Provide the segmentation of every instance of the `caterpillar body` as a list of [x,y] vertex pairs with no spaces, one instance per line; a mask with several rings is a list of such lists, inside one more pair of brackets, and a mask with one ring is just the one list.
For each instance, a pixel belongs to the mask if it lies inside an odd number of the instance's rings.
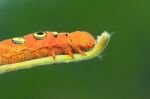
[[69,33],[63,32],[60,33],[48,31],[40,31],[42,32],[37,32],[21,37],[17,37],[10,39],[5,40],[0,42],[0,65],[9,64],[35,59],[49,56],[53,58],[54,60],[56,59],[56,55],[70,55],[73,59],[74,57],[73,53],[78,53],[84,55],[85,55],[84,51],[92,49],[94,47],[95,43],[96,42],[94,37],[89,33],[84,31],[77,31]]

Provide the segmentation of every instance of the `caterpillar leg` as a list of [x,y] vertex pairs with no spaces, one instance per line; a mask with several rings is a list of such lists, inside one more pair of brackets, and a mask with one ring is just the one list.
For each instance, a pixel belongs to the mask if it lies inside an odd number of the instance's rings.
[[74,56],[72,52],[72,51],[68,51],[68,55],[70,55],[74,60]]
[[49,57],[50,56],[55,60],[56,59],[56,55],[54,51],[52,49],[49,53]]
[[65,47],[67,48],[63,48],[62,51],[63,53],[70,56],[74,59],[74,55],[73,55],[71,47]]
[[77,48],[76,51],[80,54],[86,56],[86,54],[80,49],[82,48]]

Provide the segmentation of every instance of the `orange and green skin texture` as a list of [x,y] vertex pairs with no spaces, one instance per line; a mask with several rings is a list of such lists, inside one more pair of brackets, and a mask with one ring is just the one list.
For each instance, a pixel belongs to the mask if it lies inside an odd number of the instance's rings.
[[47,31],[46,33],[47,35],[45,39],[41,40],[37,40],[33,35],[34,34],[30,34],[23,37],[25,41],[25,43],[21,44],[15,44],[11,39],[5,40],[0,42],[0,63],[1,65],[6,64],[8,64],[20,62],[30,60],[44,57],[48,56],[52,56],[54,60],[56,55],[65,54],[69,55],[72,57],[75,52],[77,52],[84,55],[83,49],[87,49],[89,50],[93,48],[95,44],[95,40],[93,36],[89,33],[84,31],[78,31],[70,33],[63,33],[63,32],[58,34],[56,38],[52,31],[51,32]]

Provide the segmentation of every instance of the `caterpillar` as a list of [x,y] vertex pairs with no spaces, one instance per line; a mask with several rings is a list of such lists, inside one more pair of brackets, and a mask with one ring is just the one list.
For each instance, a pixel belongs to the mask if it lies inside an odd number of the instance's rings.
[[5,40],[0,42],[0,65],[9,64],[26,61],[34,59],[36,59],[49,56],[53,58],[54,60],[56,59],[56,55],[68,55],[74,59],[74,53],[78,53],[85,56],[87,55],[83,52],[86,50],[89,50],[93,48],[95,44],[95,39],[90,33],[83,31],[77,31],[69,33],[65,32],[58,33],[58,32],[45,31],[41,31],[39,32],[31,33],[31,34],[21,37],[17,37]]

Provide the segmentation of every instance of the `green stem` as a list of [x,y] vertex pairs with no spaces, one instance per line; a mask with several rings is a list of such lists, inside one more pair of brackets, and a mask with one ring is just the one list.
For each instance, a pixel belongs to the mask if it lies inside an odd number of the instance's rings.
[[53,58],[49,57],[42,58],[38,59],[31,60],[29,61],[21,62],[13,64],[9,64],[0,66],[0,74],[7,73],[5,72],[15,71],[21,69],[35,67],[40,66],[44,65],[43,66],[47,64],[62,63],[62,62],[65,63],[73,62],[77,61],[81,61],[90,59],[95,57],[99,55],[100,55],[107,45],[109,41],[111,35],[107,32],[103,32],[100,37],[99,35],[96,42],[96,44],[92,50],[85,52],[86,56],[85,56],[78,54],[74,54],[74,58],[76,59],[72,59],[69,55],[60,55],[56,56],[56,58],[54,61]]

